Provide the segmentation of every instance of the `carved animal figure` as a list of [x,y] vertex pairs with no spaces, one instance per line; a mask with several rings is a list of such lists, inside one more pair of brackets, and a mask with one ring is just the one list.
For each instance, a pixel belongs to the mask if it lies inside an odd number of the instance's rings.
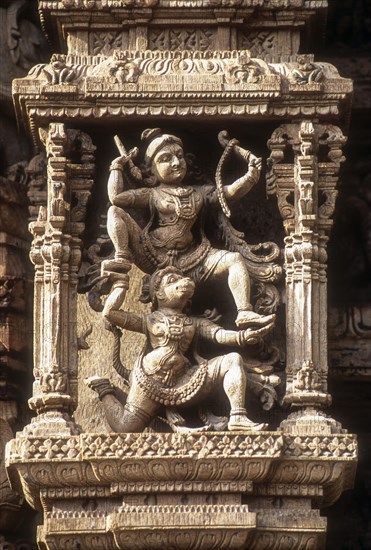
[[[117,432],[139,432],[144,430],[158,412],[162,405],[168,407],[171,415],[173,407],[203,403],[216,387],[222,385],[231,406],[228,424],[228,430],[260,430],[264,428],[264,424],[257,424],[249,420],[245,407],[246,376],[241,355],[233,351],[207,360],[202,359],[195,349],[192,357],[189,353],[197,337],[222,345],[235,346],[255,345],[274,327],[274,315],[269,323],[259,329],[247,329],[239,331],[227,330],[207,319],[190,316],[184,312],[185,307],[192,297],[195,289],[195,283],[171,265],[161,270],[155,272],[151,279],[150,291],[155,310],[149,314],[142,314],[127,312],[120,309],[126,294],[127,284],[127,274],[112,275],[114,282],[113,289],[106,302],[103,314],[108,321],[125,329],[146,334],[148,339],[148,350],[139,358],[132,375],[130,388],[125,406],[116,398],[114,389],[108,379],[93,377],[87,380],[88,385],[97,392],[103,404],[108,423]],[[210,424],[208,428],[216,428]],[[176,422],[172,425],[177,429]]]

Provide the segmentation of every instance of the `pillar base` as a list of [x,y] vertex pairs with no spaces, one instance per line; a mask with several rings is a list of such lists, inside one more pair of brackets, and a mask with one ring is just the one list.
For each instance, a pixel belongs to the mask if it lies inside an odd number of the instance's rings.
[[57,433],[63,436],[67,436],[78,435],[81,431],[75,423],[71,419],[67,413],[59,411],[49,411],[32,418],[31,423],[26,426],[23,430],[22,435],[27,436],[52,436]]
[[287,433],[298,435],[326,435],[346,433],[348,431],[342,428],[341,424],[320,410],[310,407],[290,413],[287,419],[283,420],[280,425],[281,430]]

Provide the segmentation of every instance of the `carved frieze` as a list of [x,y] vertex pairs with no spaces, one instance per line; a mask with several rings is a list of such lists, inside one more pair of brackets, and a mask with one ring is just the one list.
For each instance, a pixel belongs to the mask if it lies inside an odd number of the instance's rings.
[[244,30],[237,30],[237,41],[238,49],[245,49],[250,51],[252,56],[262,58],[268,61],[278,60],[282,61],[298,53],[300,44],[300,40],[299,33],[285,31],[260,29],[256,30],[251,28]]
[[[263,548],[262,541],[289,528],[292,511],[288,508],[286,514],[271,508],[268,519],[256,499],[257,495],[286,498],[292,494],[292,485],[296,487],[296,496],[315,498],[329,503],[345,488],[344,479],[348,485],[354,474],[354,460],[357,448],[355,437],[347,435],[325,436],[283,436],[276,432],[246,435],[226,433],[222,434],[130,434],[122,435],[92,434],[64,437],[23,437],[13,441],[8,451],[8,466],[12,481],[16,484],[18,478],[33,504],[45,507],[45,523],[40,536],[50,549],[64,542],[71,531],[82,548],[87,548],[92,535],[92,523],[101,548],[117,548],[125,542],[128,548],[159,548],[161,544],[171,544],[175,548],[222,548],[233,539],[226,538],[224,526],[229,523],[227,533],[235,533],[243,548],[247,539],[253,548]],[[318,513],[307,508],[303,507],[295,513],[304,532],[310,532],[318,547],[326,525],[319,522]],[[183,503],[174,508],[168,504],[169,493],[182,496]],[[241,494],[250,496],[250,504],[241,504]],[[178,525],[183,525],[190,538],[185,540]],[[87,499],[94,501],[94,510],[86,506]],[[204,513],[210,518],[207,522],[202,520]],[[112,495],[108,511],[106,501]],[[176,524],[179,537],[174,539]],[[230,525],[231,514],[235,520]]]
[[116,31],[108,32],[98,31],[90,34],[90,50],[93,55],[100,55],[107,56],[111,54],[116,50],[126,50],[128,46],[129,35],[127,31]]
[[216,42],[216,31],[207,28],[203,29],[186,28],[172,29],[165,28],[163,29],[155,29],[149,32],[148,45],[149,49],[154,50],[197,50],[201,51],[215,49],[211,46]]

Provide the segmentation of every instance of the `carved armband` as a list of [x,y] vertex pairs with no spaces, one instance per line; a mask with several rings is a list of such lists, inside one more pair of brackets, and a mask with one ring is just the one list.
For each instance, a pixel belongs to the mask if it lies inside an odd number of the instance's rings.
[[245,337],[244,331],[240,331],[236,333],[237,344],[239,347],[243,347],[245,344],[246,343],[245,340],[244,335]]
[[240,332],[232,331],[227,331],[219,327],[212,336],[212,341],[217,344],[236,345],[242,348],[245,344],[244,331],[238,331]]
[[220,339],[219,341],[217,334],[218,336],[219,331],[223,329],[219,328],[213,332],[211,338],[212,342],[216,344],[220,343]]

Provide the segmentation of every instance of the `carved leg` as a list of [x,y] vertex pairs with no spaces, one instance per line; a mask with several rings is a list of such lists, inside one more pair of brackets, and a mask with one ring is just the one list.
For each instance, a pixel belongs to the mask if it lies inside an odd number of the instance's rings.
[[107,378],[102,378],[94,376],[85,380],[89,387],[98,393],[99,398],[102,402],[107,421],[110,427],[116,432],[121,432],[125,433],[134,432],[142,432],[149,424],[154,415],[159,408],[159,404],[151,400],[137,387],[131,388],[125,405],[119,401],[115,395],[115,389]]
[[130,269],[131,264],[129,258],[130,258],[129,245],[129,226],[127,218],[131,217],[120,208],[115,206],[111,206],[108,211],[107,218],[107,230],[115,249],[115,256],[114,260],[107,260],[102,263],[102,270],[121,272],[121,271],[126,272]]
[[243,360],[241,356],[237,353],[230,353],[223,357],[221,365],[221,375],[223,379],[223,386],[231,406],[230,417],[228,427],[229,431],[254,430],[261,430],[265,428],[265,424],[255,423],[248,419],[245,407],[246,375],[244,371]]
[[[234,299],[238,313],[236,321],[236,325],[240,328],[248,326],[259,326],[266,325],[274,319],[273,315],[263,316],[253,311],[250,301],[250,276],[245,262],[243,257],[240,253],[236,253],[221,251],[217,251],[209,256],[205,263],[205,268],[212,268],[212,277],[216,277],[227,274],[228,278],[228,284]],[[216,262],[215,267],[211,265]]]
[[146,257],[141,240],[142,229],[140,227],[127,212],[116,206],[111,206],[108,211],[107,218],[107,230],[115,249],[115,259],[102,262],[102,271],[127,272],[130,268],[133,255],[136,265],[147,273],[153,273],[154,267]]

